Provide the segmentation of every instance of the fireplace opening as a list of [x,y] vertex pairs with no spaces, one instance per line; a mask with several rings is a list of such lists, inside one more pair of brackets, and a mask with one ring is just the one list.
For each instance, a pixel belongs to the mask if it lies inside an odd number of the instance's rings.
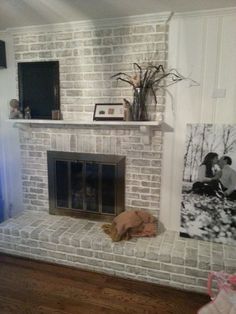
[[65,152],[47,151],[48,165],[49,201],[49,213],[54,214],[75,216],[84,218],[108,221],[112,220],[115,216],[124,211],[125,197],[125,156],[93,154],[75,153]]

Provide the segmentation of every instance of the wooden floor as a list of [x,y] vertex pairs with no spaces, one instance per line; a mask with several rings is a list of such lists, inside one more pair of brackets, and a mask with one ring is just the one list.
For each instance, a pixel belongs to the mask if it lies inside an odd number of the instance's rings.
[[77,313],[81,314],[130,313],[146,313],[165,314],[170,313],[187,314],[196,313],[199,308],[209,301],[207,296],[188,292],[181,291],[170,288],[162,287],[152,284],[117,278],[101,274],[84,271],[72,268],[49,264],[0,254],[0,314],[26,314],[30,313],[35,314],[54,314]]

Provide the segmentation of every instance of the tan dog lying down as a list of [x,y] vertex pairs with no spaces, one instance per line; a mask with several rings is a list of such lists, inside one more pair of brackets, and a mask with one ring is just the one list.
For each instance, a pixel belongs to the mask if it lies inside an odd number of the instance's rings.
[[156,236],[157,232],[157,220],[154,216],[147,212],[142,210],[137,210],[133,211],[127,211],[123,212],[119,215],[113,220],[112,224],[104,224],[102,227],[105,233],[109,235],[112,239],[115,242],[123,240],[127,240],[133,237],[147,237]]

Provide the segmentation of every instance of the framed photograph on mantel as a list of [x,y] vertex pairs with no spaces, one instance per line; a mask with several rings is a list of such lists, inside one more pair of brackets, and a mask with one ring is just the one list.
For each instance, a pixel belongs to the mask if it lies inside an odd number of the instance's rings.
[[124,120],[124,107],[123,103],[102,103],[100,104],[95,104],[93,120],[96,121],[105,121],[110,120],[108,121],[117,120]]

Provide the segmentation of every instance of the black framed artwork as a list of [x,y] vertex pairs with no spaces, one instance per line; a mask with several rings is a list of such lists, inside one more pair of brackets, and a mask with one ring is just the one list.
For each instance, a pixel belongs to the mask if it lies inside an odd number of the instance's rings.
[[113,121],[120,120],[124,120],[124,105],[121,103],[101,103],[99,104],[95,104],[93,120],[96,121],[106,121],[108,120]]
[[28,62],[18,63],[18,73],[19,95],[19,99],[21,111],[24,112],[25,108],[29,107],[31,112],[31,119],[52,119],[52,110],[60,110],[60,102],[59,79],[59,61],[48,61],[46,62]]

